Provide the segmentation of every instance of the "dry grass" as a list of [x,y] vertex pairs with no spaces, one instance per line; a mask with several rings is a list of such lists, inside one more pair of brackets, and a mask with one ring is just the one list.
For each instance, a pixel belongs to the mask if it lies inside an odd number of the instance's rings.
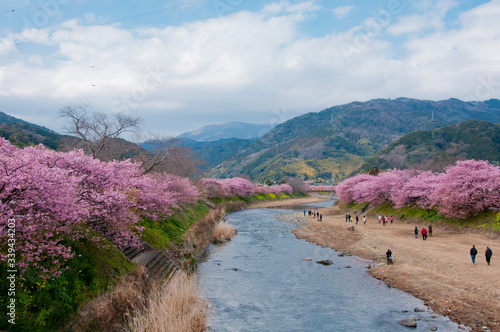
[[208,301],[200,299],[197,295],[197,286],[194,276],[188,276],[186,273],[178,272],[169,283],[151,292],[148,309],[139,311],[137,315],[128,319],[128,331],[141,332],[192,332],[205,331],[208,320],[209,312]]
[[248,203],[247,203],[244,201],[231,201],[226,204],[226,210],[229,214],[229,212],[234,212],[246,209],[247,207],[248,209]]
[[229,241],[237,234],[237,230],[235,229],[233,225],[228,224],[222,221],[219,221],[215,226],[212,234],[213,236],[213,241],[216,243],[221,243]]
[[72,329],[77,332],[92,331],[122,331],[125,320],[125,315],[134,308],[145,306],[149,285],[146,268],[142,266],[137,266],[132,273],[128,275],[115,287],[110,291],[93,300],[80,310],[79,317],[74,321]]

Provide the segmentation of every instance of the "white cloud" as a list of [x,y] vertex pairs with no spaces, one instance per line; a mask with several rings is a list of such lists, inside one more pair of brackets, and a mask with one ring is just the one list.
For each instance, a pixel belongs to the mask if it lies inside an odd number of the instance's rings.
[[440,30],[444,29],[446,16],[448,12],[459,4],[457,0],[445,0],[433,1],[430,0],[426,1],[421,1],[414,3],[420,13],[416,14],[413,14],[405,16],[399,17],[396,22],[390,25],[387,30],[390,33],[396,36],[413,33],[418,33],[424,31]]
[[335,8],[332,10],[336,18],[341,19],[346,17],[355,7],[351,5],[349,6],[344,6]]
[[412,33],[416,33],[428,28],[436,27],[436,23],[433,18],[422,15],[409,15],[399,19],[397,23],[390,25],[387,30],[390,33],[394,35],[402,35]]

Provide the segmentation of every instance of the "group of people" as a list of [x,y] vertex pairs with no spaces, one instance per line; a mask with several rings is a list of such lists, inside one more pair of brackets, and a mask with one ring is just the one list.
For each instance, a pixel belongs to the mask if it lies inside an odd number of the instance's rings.
[[[470,250],[470,254],[472,261],[473,265],[475,265],[476,256],[478,253],[477,248],[476,250],[475,245],[474,244]],[[488,247],[486,247],[485,256],[487,264],[490,265],[492,254],[492,250]],[[387,260],[387,264],[389,265],[393,265],[393,261],[392,252],[389,248],[386,253]]]
[[[416,225],[414,229],[415,238],[418,238],[419,232],[422,236],[422,240],[427,240],[428,235],[432,237],[432,225],[429,225],[427,229],[424,226],[420,231]],[[392,215],[389,219],[387,216],[382,216],[378,215],[378,222],[383,224],[383,226],[386,226],[387,222],[390,221],[392,225],[394,218]],[[470,250],[470,254],[472,261],[473,265],[475,265],[476,256],[478,252],[474,244]],[[488,247],[486,247],[485,256],[487,264],[490,265],[492,254],[492,250]],[[387,261],[387,265],[393,265],[392,251],[389,248],[386,253]],[[352,222],[353,218],[350,213],[346,213],[346,222]],[[358,225],[359,217],[354,210],[356,223]],[[366,215],[363,215],[363,221],[366,225]],[[304,209],[304,215],[306,213]],[[311,213],[311,211],[308,212]]]
[[318,221],[322,221],[322,214],[318,212],[316,212],[312,210],[304,210],[303,213],[304,213],[304,217],[306,216],[306,212],[311,218],[311,216],[315,218],[317,218]]
[[[478,253],[477,248],[476,250],[475,246],[474,244],[470,250],[470,254],[472,261],[473,265],[475,265],[475,262],[476,256]],[[490,263],[492,255],[492,250],[488,247],[486,247],[485,256],[487,264],[490,265]]]
[[393,223],[394,219],[394,218],[392,215],[390,218],[387,216],[383,216],[379,215],[378,218],[378,223],[382,223],[383,227],[384,225],[385,227],[388,222],[390,219],[391,224]]
[[[346,222],[352,222],[353,220],[353,219],[349,212],[347,215],[346,213]],[[354,224],[358,224],[359,220],[359,216],[356,214],[356,210],[355,213],[355,217],[356,223]],[[366,224],[367,218],[366,220],[366,216],[367,215],[363,216],[363,223]]]
[[[427,230],[424,226],[421,230],[420,233],[422,236],[423,240],[426,240],[428,235],[431,236],[432,236],[432,225],[429,225],[428,229]],[[415,238],[418,238],[419,231],[417,226],[416,225],[414,230]]]

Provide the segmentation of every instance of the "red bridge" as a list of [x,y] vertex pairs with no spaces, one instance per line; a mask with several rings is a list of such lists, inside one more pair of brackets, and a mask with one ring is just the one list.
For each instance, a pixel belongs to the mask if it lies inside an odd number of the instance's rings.
[[309,187],[304,190],[307,192],[335,192],[335,186],[319,186],[315,187]]

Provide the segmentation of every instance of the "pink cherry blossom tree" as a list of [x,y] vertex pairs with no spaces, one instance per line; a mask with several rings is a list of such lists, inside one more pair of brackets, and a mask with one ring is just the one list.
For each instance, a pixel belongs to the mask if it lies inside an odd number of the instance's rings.
[[354,193],[358,190],[357,187],[364,183],[372,180],[372,176],[365,174],[360,174],[345,180],[336,186],[336,195],[343,204],[346,205],[350,204],[354,202]]
[[[77,150],[67,153],[51,151],[41,146],[18,149],[5,140],[0,138],[0,227],[4,227],[14,219],[16,223],[16,242],[19,254],[18,266],[23,274],[30,267],[41,272],[41,277],[58,276],[65,261],[72,256],[71,247],[62,244],[63,240],[77,240],[85,237],[89,240],[101,244],[100,237],[90,235],[92,230],[103,236],[117,246],[122,247],[138,243],[138,234],[143,229],[136,225],[141,216],[157,217],[170,214],[181,205],[195,202],[199,195],[198,189],[190,183],[188,179],[166,174],[143,175],[140,165],[127,161],[102,162]],[[2,253],[1,260],[5,262],[8,256]],[[7,233],[2,231],[1,235],[4,240]]]
[[441,174],[437,174],[430,171],[416,173],[416,176],[412,177],[401,187],[396,189],[393,199],[396,208],[401,208],[405,206],[414,206],[429,209],[433,207],[438,203],[433,198],[436,188],[441,181]]
[[481,212],[486,211],[491,207],[500,208],[500,168],[492,165],[486,161],[465,160],[467,161],[458,161],[455,166],[448,167],[442,176],[432,195],[433,204],[437,205],[440,213],[452,217],[463,218],[476,215]]

